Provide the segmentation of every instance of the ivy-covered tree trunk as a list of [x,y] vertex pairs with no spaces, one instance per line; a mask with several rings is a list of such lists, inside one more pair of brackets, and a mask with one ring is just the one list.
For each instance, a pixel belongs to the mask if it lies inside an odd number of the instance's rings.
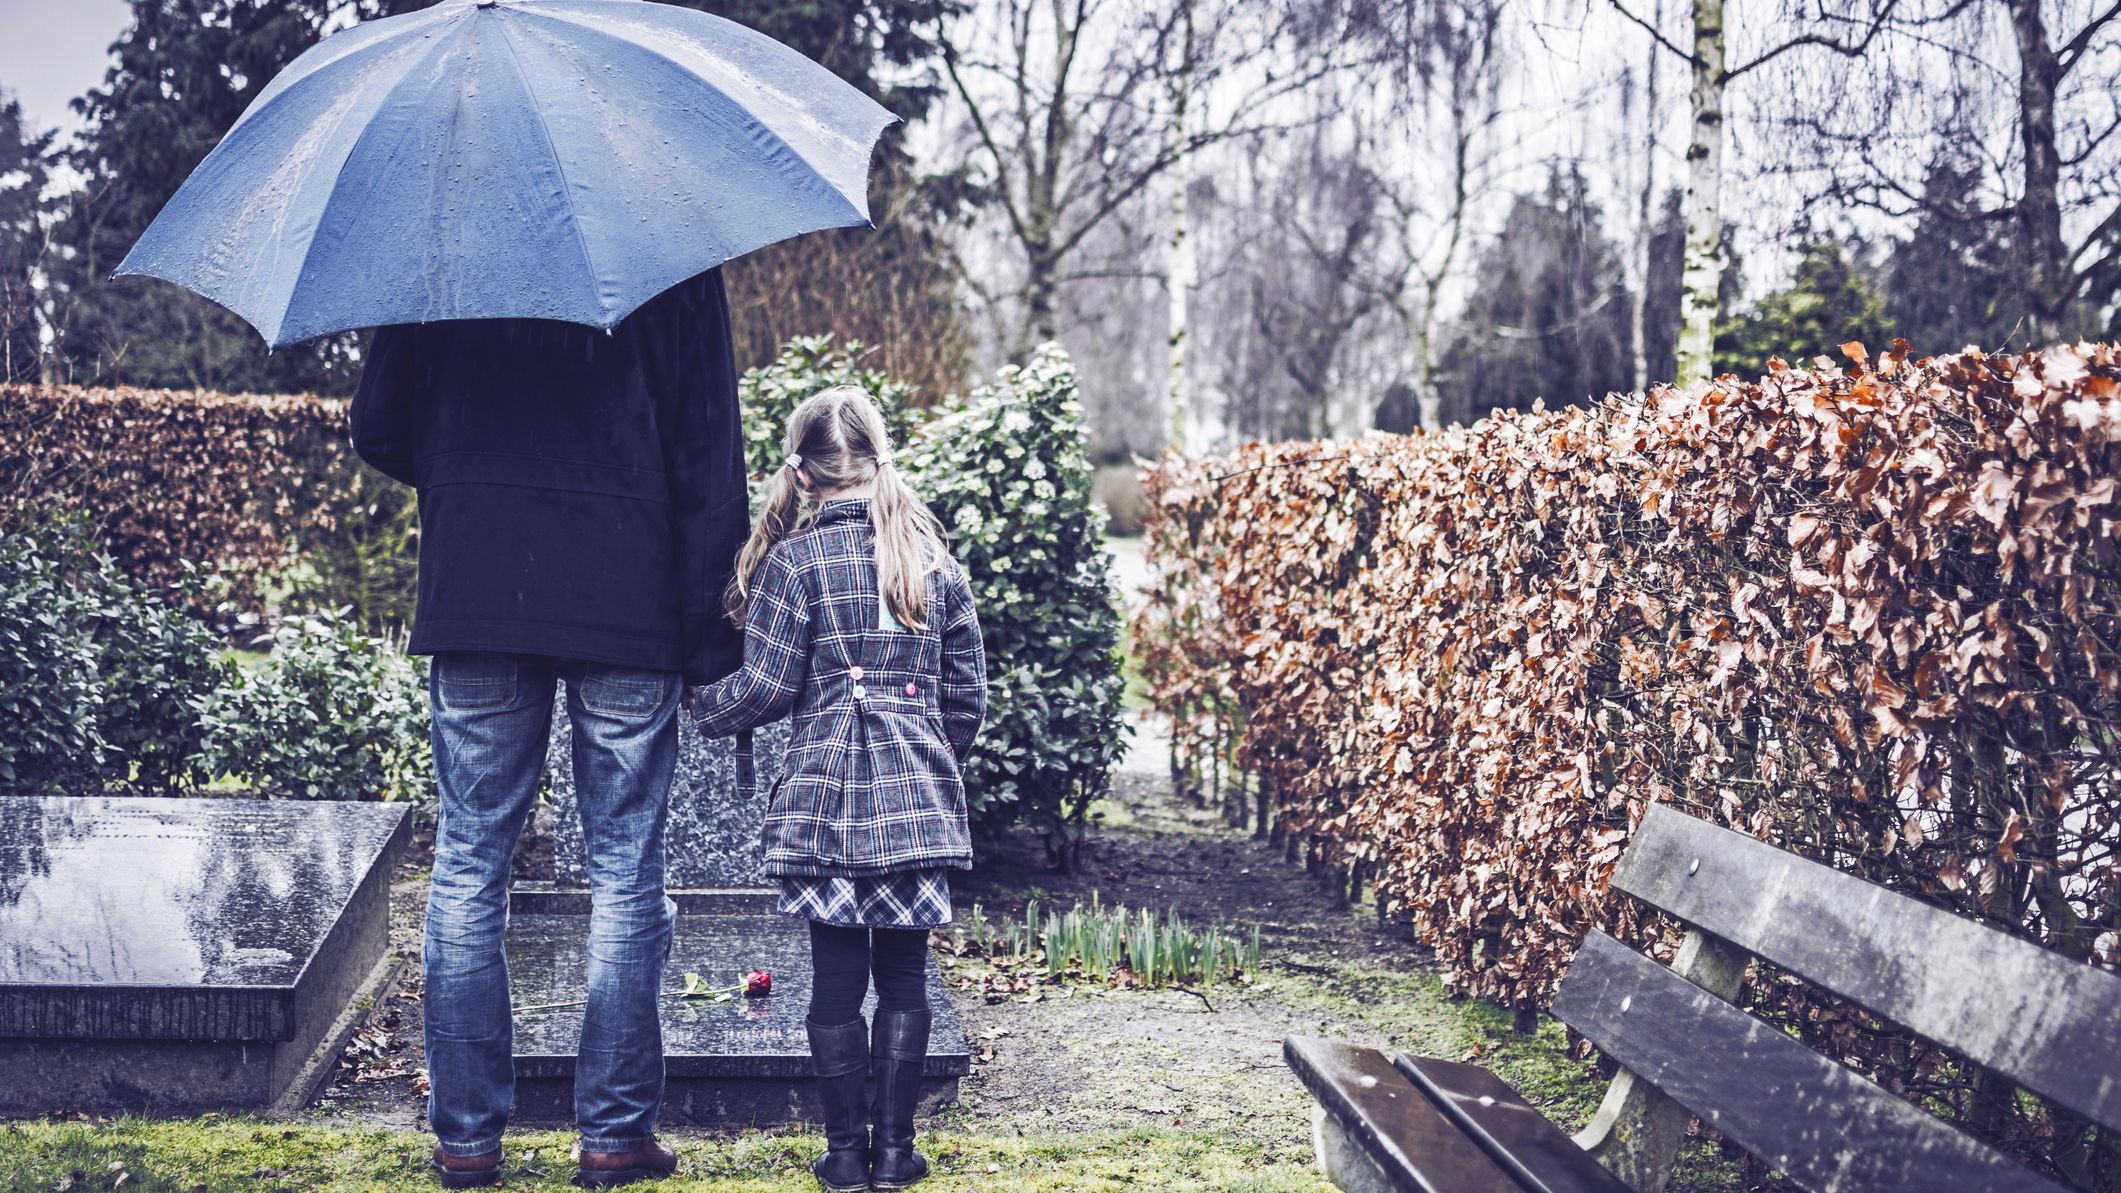
[[1684,386],[1710,379],[1724,235],[1721,213],[1721,190],[1724,143],[1724,100],[1726,87],[1723,0],[1693,0],[1694,50],[1692,60],[1692,135],[1687,152],[1688,172],[1686,236],[1682,282],[1682,323],[1676,349],[1676,382]]
[[2063,238],[2060,205],[2061,156],[2058,150],[2055,105],[2061,66],[2051,45],[2039,0],[2012,0],[2009,9],[2020,65],[2018,102],[2020,139],[2024,158],[2024,189],[2017,212],[2026,260],[2029,304],[2032,321],[2029,342],[2040,345],[2061,335],[2075,292],[2072,267]]

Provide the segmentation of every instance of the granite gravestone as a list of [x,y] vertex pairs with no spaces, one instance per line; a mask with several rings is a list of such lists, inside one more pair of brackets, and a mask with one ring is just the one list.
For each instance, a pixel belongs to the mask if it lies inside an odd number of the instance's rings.
[[[767,794],[778,777],[787,740],[786,721],[763,728],[754,735],[756,786],[748,795],[739,791],[737,754],[734,739],[706,739],[681,713],[677,767],[670,795],[666,833],[667,883],[674,890],[760,889],[772,885],[764,872],[760,840]],[[556,885],[565,891],[587,887],[582,830],[572,765],[572,736],[562,688],[549,744],[548,769],[553,789],[552,810]]]
[[388,894],[392,864],[408,837],[409,809],[403,805],[215,799],[0,798],[0,1113],[41,1113],[55,1108],[189,1114],[211,1109],[283,1110],[299,1105],[325,1075],[355,1020],[352,1000],[388,975]]
[[[803,1022],[809,995],[809,939],[803,922],[775,913],[777,887],[764,873],[760,836],[767,796],[780,773],[789,727],[780,722],[754,734],[755,786],[741,792],[734,741],[706,739],[681,715],[679,752],[666,829],[667,881],[680,912],[663,989],[680,990],[691,973],[713,988],[733,986],[752,968],[773,974],[773,992],[766,998],[661,1000],[666,1076],[665,1122],[707,1126],[761,1125],[820,1116]],[[589,899],[585,891],[584,850],[563,691],[549,747],[556,891],[519,884],[512,893],[508,948],[515,1017],[516,1119],[560,1123],[571,1119],[575,1057],[580,1038]],[[920,1101],[927,1111],[955,1098],[959,1078],[970,1070],[969,1048],[939,974],[930,967],[929,1002],[936,1015]]]

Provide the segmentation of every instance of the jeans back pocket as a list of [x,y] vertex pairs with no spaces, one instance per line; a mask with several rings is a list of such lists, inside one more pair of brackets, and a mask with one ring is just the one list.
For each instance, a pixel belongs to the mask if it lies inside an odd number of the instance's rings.
[[512,655],[490,652],[447,651],[438,653],[433,660],[432,669],[438,703],[447,711],[489,710],[509,707],[515,703],[519,678],[517,661]]

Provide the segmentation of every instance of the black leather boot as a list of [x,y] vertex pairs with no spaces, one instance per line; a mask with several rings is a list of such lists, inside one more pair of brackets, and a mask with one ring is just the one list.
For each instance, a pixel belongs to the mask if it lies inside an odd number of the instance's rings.
[[865,1101],[869,1046],[867,1024],[859,1017],[846,1024],[825,1027],[806,1019],[810,1047],[822,1105],[828,1151],[813,1167],[814,1174],[830,1193],[851,1193],[869,1188],[871,1151]]
[[914,1117],[930,1038],[931,1016],[930,1011],[876,1011],[871,1044],[871,1066],[874,1079],[873,1140],[871,1155],[870,1189],[898,1191],[928,1176],[928,1161],[914,1149]]

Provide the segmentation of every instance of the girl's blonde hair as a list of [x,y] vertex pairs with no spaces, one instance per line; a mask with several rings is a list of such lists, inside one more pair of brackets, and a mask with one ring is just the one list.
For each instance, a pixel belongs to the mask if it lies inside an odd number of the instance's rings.
[[806,504],[815,504],[821,494],[874,481],[874,490],[869,500],[879,590],[895,619],[911,631],[927,629],[927,577],[942,561],[942,529],[938,520],[899,475],[892,461],[888,431],[880,409],[863,389],[839,385],[810,396],[799,405],[789,419],[784,441],[786,460],[769,478],[762,512],[740,555],[723,601],[731,619],[741,626],[746,620],[752,578],[775,544],[801,528]]

